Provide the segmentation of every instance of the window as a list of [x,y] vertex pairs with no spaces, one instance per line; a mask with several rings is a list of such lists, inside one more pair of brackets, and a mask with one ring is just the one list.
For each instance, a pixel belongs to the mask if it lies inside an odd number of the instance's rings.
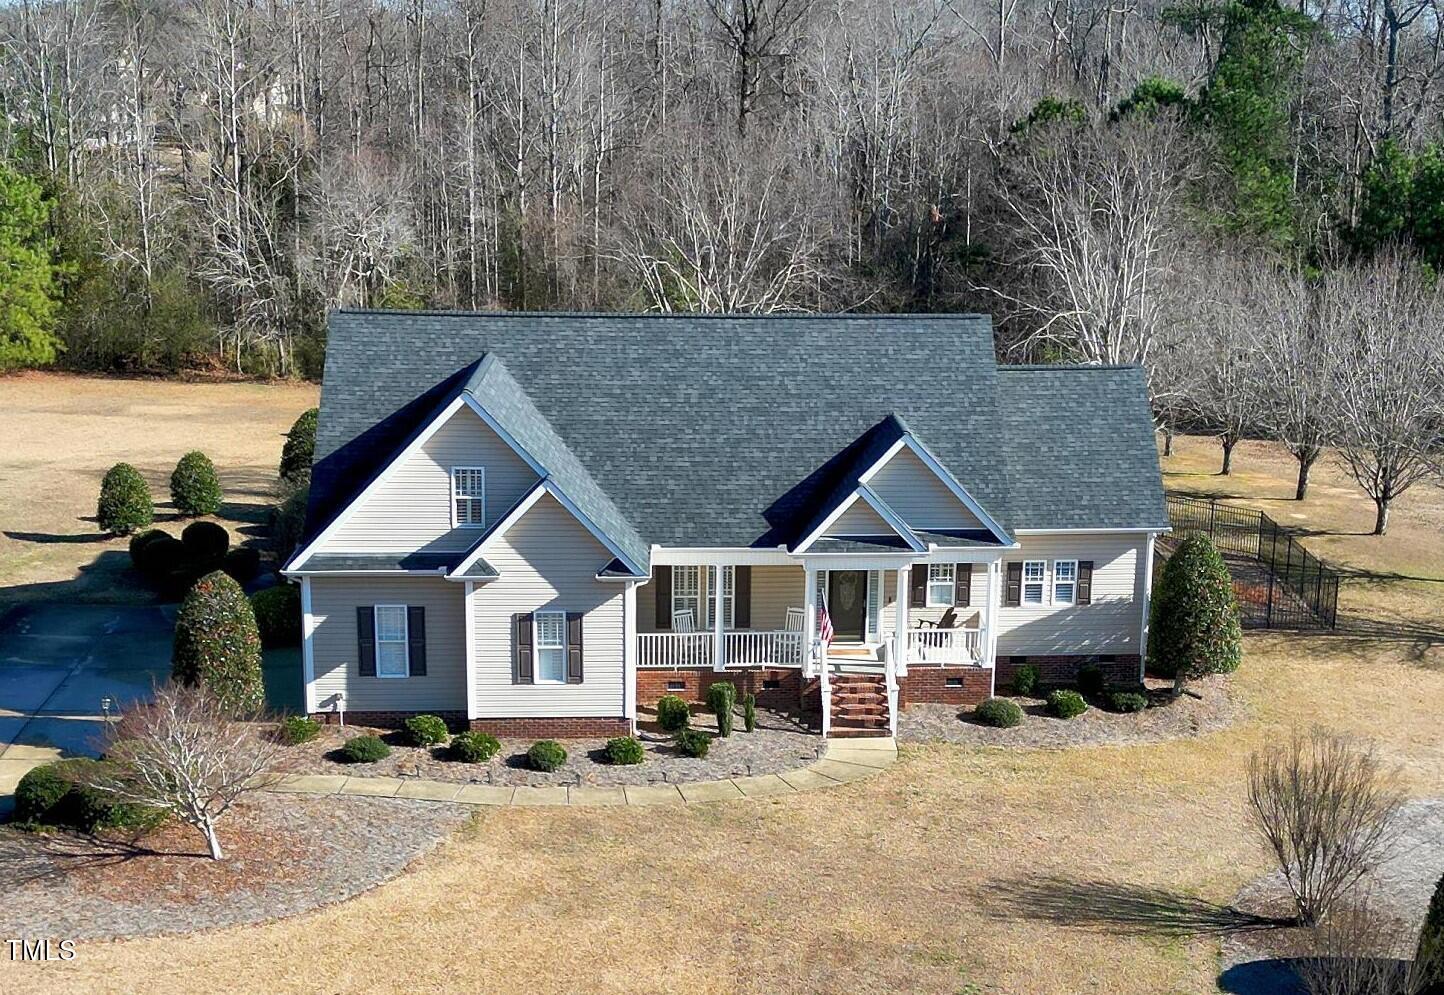
[[484,469],[480,467],[452,467],[451,472],[452,506],[453,510],[453,527],[475,528],[485,526]]
[[1040,605],[1044,604],[1046,561],[1023,561],[1022,605]]
[[403,678],[409,676],[407,607],[403,605],[379,605],[374,608],[377,677],[390,678]]
[[1060,605],[1070,605],[1074,603],[1076,598],[1077,560],[1055,560],[1053,567],[1053,603]]
[[955,564],[930,564],[928,568],[928,582],[926,600],[927,607],[946,607],[954,605],[955,589]]
[[700,566],[675,566],[673,572],[672,612],[691,611],[694,625],[699,625],[701,600]]
[[536,667],[535,682],[540,683],[565,683],[567,674],[566,616],[565,612],[538,612],[534,615],[536,631]]
[[[725,565],[722,569],[723,620],[724,629],[732,629],[734,624],[734,592],[735,588],[734,567]],[[707,602],[707,628],[713,628],[715,616],[714,603],[709,591]]]

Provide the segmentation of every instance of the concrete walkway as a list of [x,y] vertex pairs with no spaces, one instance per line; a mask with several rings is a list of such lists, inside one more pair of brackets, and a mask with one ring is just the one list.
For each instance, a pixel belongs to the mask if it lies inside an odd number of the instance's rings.
[[334,794],[405,798],[483,806],[630,806],[676,805],[789,795],[869,778],[895,763],[897,755],[895,740],[891,738],[830,739],[823,759],[807,766],[777,774],[689,783],[612,786],[504,786],[456,783],[422,779],[340,775],[285,775],[269,786],[270,791],[322,795]]

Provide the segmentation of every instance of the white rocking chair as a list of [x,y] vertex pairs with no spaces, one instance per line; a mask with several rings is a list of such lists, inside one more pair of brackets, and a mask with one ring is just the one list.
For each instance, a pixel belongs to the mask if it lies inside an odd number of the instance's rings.
[[672,612],[672,631],[679,633],[692,633],[696,631],[695,616],[689,608]]
[[805,614],[804,609],[795,607],[790,607],[786,609],[784,631],[793,632],[801,632],[804,628]]

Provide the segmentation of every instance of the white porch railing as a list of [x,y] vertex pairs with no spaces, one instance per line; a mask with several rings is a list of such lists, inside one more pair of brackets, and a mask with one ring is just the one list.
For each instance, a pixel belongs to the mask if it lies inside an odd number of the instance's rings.
[[909,666],[944,665],[978,665],[981,661],[981,632],[978,627],[965,628],[912,628],[907,631],[907,662]]
[[[762,666],[791,668],[802,666],[804,636],[802,632],[787,630],[740,630],[723,632],[723,664],[732,667]],[[714,665],[715,635],[711,630],[693,633],[638,633],[638,668],[665,669],[688,667],[710,667]]]

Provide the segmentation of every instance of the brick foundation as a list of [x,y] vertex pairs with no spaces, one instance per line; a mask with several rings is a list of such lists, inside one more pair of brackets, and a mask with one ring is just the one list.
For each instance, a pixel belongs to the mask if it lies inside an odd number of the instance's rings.
[[1140,679],[1140,657],[1135,654],[1120,654],[1104,659],[1097,655],[1034,655],[1022,657],[998,656],[996,664],[998,693],[1007,693],[1015,674],[1024,664],[1038,668],[1041,686],[1074,684],[1079,667],[1091,663],[1100,667],[1109,682],[1122,685],[1137,685]]
[[[991,690],[992,670],[981,667],[932,667],[915,666],[909,668],[907,676],[899,681],[899,703],[904,709],[911,704],[923,702],[956,705],[974,705],[988,697]],[[959,682],[959,686],[949,686],[950,681]]]
[[[709,668],[690,668],[666,670],[639,669],[637,673],[637,698],[640,706],[653,707],[662,695],[673,694],[695,704],[705,703],[707,689],[714,683],[725,681],[735,684],[739,697],[749,693],[756,694],[759,706],[788,713],[798,709],[802,699],[800,671],[796,669],[733,669],[719,673]],[[766,689],[762,686],[768,681],[778,681],[778,688]],[[681,682],[681,689],[668,689],[668,683]]]
[[[349,725],[399,729],[407,719],[419,714],[435,714],[440,716],[452,731],[468,729],[490,733],[502,738],[595,738],[625,735],[631,732],[631,721],[623,717],[515,717],[468,720],[465,713],[456,711],[426,712],[376,711],[347,711],[344,718]],[[311,713],[311,717],[325,724],[338,724],[341,718],[333,711]]]

